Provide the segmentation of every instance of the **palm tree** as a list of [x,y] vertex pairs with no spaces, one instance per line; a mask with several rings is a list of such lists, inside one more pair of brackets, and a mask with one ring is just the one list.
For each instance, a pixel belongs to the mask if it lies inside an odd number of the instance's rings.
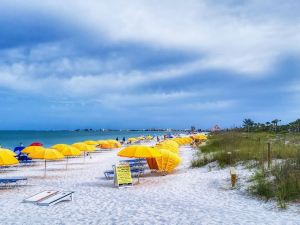
[[279,122],[281,122],[281,120],[277,119],[273,119],[275,120],[271,121],[275,129],[275,132],[277,132],[277,127]]
[[243,127],[247,128],[247,132],[249,132],[251,127],[253,127],[254,123],[254,121],[249,118],[248,119],[244,119],[243,122]]

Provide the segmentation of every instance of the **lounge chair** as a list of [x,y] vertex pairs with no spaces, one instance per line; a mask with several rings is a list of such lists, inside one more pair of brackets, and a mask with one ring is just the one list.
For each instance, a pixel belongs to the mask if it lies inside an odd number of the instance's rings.
[[106,179],[113,179],[114,177],[114,170],[106,170],[108,171],[104,171],[104,176],[105,174]]
[[0,184],[7,185],[16,185],[21,181],[27,181],[27,177],[9,177],[5,178],[0,178]]
[[27,163],[31,163],[35,161],[31,161],[33,160],[29,157],[28,156],[27,154],[22,153],[22,150],[26,147],[20,146],[19,147],[15,147],[14,150],[14,151],[17,155],[17,158],[19,162],[24,164]]
[[144,164],[142,163],[147,163],[146,159],[142,158],[140,159],[132,159],[124,160],[120,160],[120,163],[130,163],[128,164],[135,163],[139,163]]
[[72,201],[73,199],[73,191],[69,191],[67,192],[59,192],[41,201],[37,202],[37,205],[45,206],[49,206],[54,205],[60,202],[65,201]]

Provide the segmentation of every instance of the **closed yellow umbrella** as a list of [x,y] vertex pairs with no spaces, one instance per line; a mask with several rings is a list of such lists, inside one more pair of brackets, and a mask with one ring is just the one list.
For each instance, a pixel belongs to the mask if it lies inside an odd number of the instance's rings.
[[21,151],[24,153],[29,154],[40,151],[41,150],[45,148],[41,146],[29,146],[25,148]]
[[19,161],[10,153],[4,149],[5,150],[0,150],[0,166],[4,166],[15,165],[19,163]]
[[[153,158],[160,157],[161,155],[161,154],[156,148],[148,146],[138,145],[133,145],[125,148],[118,152],[118,156],[124,157],[135,158]],[[139,174],[138,172],[138,184],[139,182],[140,172]]]
[[90,140],[88,140],[83,142],[86,144],[89,145],[98,145],[98,142],[96,141]]
[[5,152],[14,157],[14,156],[18,155],[16,153],[11,150],[3,148],[0,148],[0,152]]
[[60,152],[54,149],[47,148],[43,148],[41,149],[29,154],[29,158],[30,157],[33,159],[41,159],[45,160],[45,175],[46,173],[46,161],[49,160],[57,160],[62,159],[65,157]]
[[158,149],[158,150],[161,154],[161,156],[160,157],[156,157],[155,159],[159,170],[165,172],[170,172],[174,170],[180,163],[181,161],[180,157],[176,154],[166,149]]

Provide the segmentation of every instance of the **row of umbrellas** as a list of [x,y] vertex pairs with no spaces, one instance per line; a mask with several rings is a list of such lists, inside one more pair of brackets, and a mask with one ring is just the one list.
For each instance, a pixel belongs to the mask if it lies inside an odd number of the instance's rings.
[[[132,158],[146,158],[150,169],[161,171],[165,173],[172,172],[180,163],[182,161],[179,155],[179,146],[193,143],[196,140],[203,140],[203,141],[207,140],[207,136],[200,134],[202,135],[196,135],[188,137],[179,137],[171,139],[168,139],[156,144],[155,146],[135,145],[129,146],[119,151],[118,156]],[[138,183],[139,181],[139,175],[138,177]]]
[[[35,142],[30,145],[22,150],[22,154],[23,153],[27,154],[30,158],[35,159],[41,159],[45,160],[45,165],[47,160],[59,160],[65,158],[79,156],[84,152],[90,152],[95,151],[97,147],[105,149],[109,149],[118,148],[122,146],[118,141],[114,140],[102,140],[96,141],[88,140],[83,142],[78,142],[71,145],[63,144],[58,144],[54,145],[49,148],[45,148],[42,143]],[[15,165],[19,163],[15,157],[16,155],[12,150],[0,148],[0,166],[4,166]]]
[[128,142],[133,143],[135,143],[142,140],[152,140],[154,137],[150,135],[146,136],[144,136],[134,137],[128,138]]
[[[140,145],[135,145],[129,146],[121,150],[118,154],[120,156],[132,158],[146,158],[148,162],[150,169],[154,169],[165,172],[171,172],[178,166],[181,161],[181,159],[178,154],[180,145],[190,144],[195,140],[205,141],[207,139],[206,135],[201,134],[197,134],[189,137],[177,137],[172,139],[168,139],[161,142],[152,147]],[[102,140],[96,141],[92,140],[88,140],[83,142],[78,142],[71,145],[63,144],[58,144],[54,145],[49,148],[44,148],[42,144],[38,142],[33,143],[29,146],[23,149],[22,152],[28,154],[33,159],[41,159],[45,160],[45,171],[46,169],[46,160],[59,160],[65,158],[71,157],[80,156],[82,153],[91,152],[95,151],[97,147],[104,149],[120,148],[121,146],[120,142],[113,140]],[[12,150],[2,148],[0,151],[0,166],[6,166],[18,164],[18,160],[15,158],[16,154]],[[130,138],[127,140],[133,143],[139,140],[149,140],[154,138],[150,135],[145,137]]]

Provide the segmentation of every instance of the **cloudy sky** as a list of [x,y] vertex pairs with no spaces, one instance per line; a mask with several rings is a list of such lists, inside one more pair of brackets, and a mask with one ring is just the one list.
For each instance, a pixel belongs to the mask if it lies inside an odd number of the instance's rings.
[[90,127],[95,128],[131,128],[164,127],[185,128],[194,125],[199,128],[209,128],[215,124],[225,127],[240,125],[243,119],[249,117],[262,123],[279,117],[285,123],[300,117],[300,13],[300,1],[296,0],[183,0],[148,1],[138,0],[123,1],[79,0],[0,0],[0,7],[0,129],[69,129]]

